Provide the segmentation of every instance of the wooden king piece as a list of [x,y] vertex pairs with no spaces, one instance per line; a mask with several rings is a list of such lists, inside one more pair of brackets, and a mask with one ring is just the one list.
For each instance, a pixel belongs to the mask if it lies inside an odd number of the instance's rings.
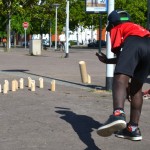
[[81,76],[81,79],[83,83],[88,83],[88,76],[87,72],[86,65],[85,61],[80,61],[79,64]]

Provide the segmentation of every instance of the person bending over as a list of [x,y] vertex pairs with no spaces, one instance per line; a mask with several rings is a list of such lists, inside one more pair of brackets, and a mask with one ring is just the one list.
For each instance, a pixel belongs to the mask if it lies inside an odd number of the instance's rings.
[[[142,91],[142,87],[144,82],[150,73],[150,32],[141,26],[130,21],[130,15],[126,11],[120,10],[114,10],[109,14],[108,19],[108,24],[106,30],[110,32],[111,46],[111,50],[117,57],[108,59],[103,53],[96,53],[96,55],[101,62],[108,64],[116,64],[115,66],[113,82],[112,88],[113,106],[113,113],[108,119],[102,126],[98,128],[97,132],[99,135],[104,137],[109,136],[115,133],[116,137],[125,138],[135,141],[142,140],[142,136],[139,127],[139,121],[141,113],[143,101]],[[127,91],[129,80],[130,82],[130,89],[129,94],[131,99],[130,112],[130,119],[128,123],[126,123],[126,117],[124,109],[124,105],[127,95]]]

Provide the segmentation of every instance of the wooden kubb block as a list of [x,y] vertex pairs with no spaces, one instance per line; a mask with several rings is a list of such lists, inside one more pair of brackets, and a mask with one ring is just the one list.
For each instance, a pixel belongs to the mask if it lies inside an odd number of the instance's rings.
[[39,88],[44,88],[44,83],[43,78],[40,77],[39,80]]
[[25,79],[21,78],[20,77],[19,84],[20,89],[23,89],[24,87],[24,80]]
[[31,82],[32,80],[29,76],[28,78],[28,87],[31,88]]
[[86,65],[85,61],[80,61],[79,64],[80,69],[81,79],[83,83],[89,83],[90,85],[91,81],[91,77],[87,72]]
[[54,79],[51,83],[51,91],[55,91],[56,89],[56,81]]
[[35,80],[32,80],[31,83],[31,91],[35,91]]

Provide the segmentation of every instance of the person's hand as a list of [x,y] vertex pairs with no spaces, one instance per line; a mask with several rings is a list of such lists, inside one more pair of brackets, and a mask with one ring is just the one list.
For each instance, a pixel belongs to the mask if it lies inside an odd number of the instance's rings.
[[97,52],[96,51],[96,55],[101,62],[106,63],[107,63],[107,59],[108,60],[105,54],[101,53],[100,54]]

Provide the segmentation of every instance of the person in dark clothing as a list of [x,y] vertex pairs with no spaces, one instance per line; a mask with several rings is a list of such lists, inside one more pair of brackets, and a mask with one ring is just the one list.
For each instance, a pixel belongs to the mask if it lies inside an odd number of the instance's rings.
[[[104,137],[109,136],[115,133],[116,137],[125,138],[135,141],[142,140],[142,136],[139,127],[139,121],[141,113],[143,101],[142,86],[145,81],[150,73],[150,32],[141,26],[130,21],[130,15],[126,11],[120,10],[114,10],[109,14],[108,19],[108,24],[106,30],[110,32],[111,46],[111,51],[115,54],[116,58],[107,58],[105,54],[101,53],[102,54],[96,53],[96,55],[101,62],[108,64],[116,64],[115,68],[112,88],[113,102],[113,114],[109,118],[102,126],[98,128],[97,132],[99,135]],[[131,99],[130,112],[130,119],[128,123],[126,123],[126,118],[125,114],[124,107],[125,100],[128,94],[129,94]],[[129,93],[127,92],[128,84],[130,80],[130,89]]]

